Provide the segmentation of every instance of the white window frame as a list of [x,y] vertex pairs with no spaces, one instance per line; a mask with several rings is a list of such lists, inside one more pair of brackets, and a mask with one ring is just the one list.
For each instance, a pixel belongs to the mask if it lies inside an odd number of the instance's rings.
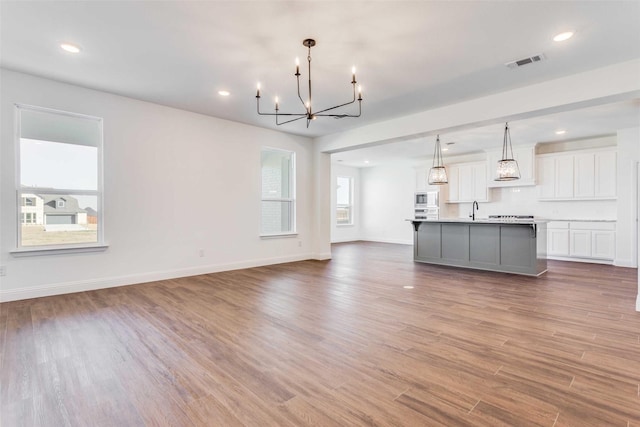
[[[351,226],[355,225],[354,206],[354,177],[352,176],[341,175],[336,177],[336,226],[340,227]],[[338,182],[340,178],[344,179],[348,179],[349,183],[349,204],[338,204],[337,200]],[[349,208],[349,223],[339,223],[337,215],[338,208]]]
[[[296,152],[284,149],[265,146],[261,148],[260,165],[260,190],[261,198],[260,221],[260,238],[297,237],[297,226],[296,187],[296,173],[297,169],[296,156]],[[290,154],[291,158],[289,176],[290,198],[276,198],[264,197],[262,189],[263,184],[262,179],[262,153],[265,151],[275,151]],[[290,214],[292,225],[292,229],[286,232],[274,233],[262,233],[262,202],[271,201],[290,202]]]
[[[14,256],[25,256],[44,255],[103,251],[109,247],[105,242],[104,235],[103,162],[103,145],[104,137],[103,118],[37,106],[14,103],[15,123],[14,133],[16,160],[15,172],[16,192],[16,249],[9,252]],[[33,111],[42,112],[64,116],[96,121],[99,128],[99,138],[97,142],[97,190],[75,190],[71,189],[31,188],[23,190],[21,184],[21,172],[20,168],[21,162],[21,122],[21,111]],[[96,196],[98,216],[97,227],[97,242],[87,243],[60,244],[36,246],[22,246],[22,238],[21,203],[23,193],[31,194],[35,191],[39,194],[58,194],[62,192],[71,196],[77,195],[82,196]]]

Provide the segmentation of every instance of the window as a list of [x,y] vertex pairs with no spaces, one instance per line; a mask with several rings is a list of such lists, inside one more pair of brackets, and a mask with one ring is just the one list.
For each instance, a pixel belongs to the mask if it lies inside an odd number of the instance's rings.
[[[102,119],[83,115],[30,106],[16,105],[18,143],[17,141],[18,171],[17,191],[20,202],[18,214],[19,219],[17,252],[39,250],[96,247],[103,245],[103,233],[100,215],[102,208]],[[88,211],[97,217],[96,221],[88,222]]]
[[261,236],[292,234],[296,233],[295,224],[295,153],[283,150],[268,148],[263,148],[261,155],[261,178],[262,182],[261,211]]
[[353,177],[344,177],[338,176],[337,179],[336,202],[336,225],[353,225]]

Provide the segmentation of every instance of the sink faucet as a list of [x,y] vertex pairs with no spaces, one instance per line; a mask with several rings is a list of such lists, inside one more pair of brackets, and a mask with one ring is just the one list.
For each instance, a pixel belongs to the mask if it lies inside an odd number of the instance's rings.
[[472,220],[475,221],[475,214],[476,210],[479,210],[479,206],[477,201],[474,201],[472,207]]

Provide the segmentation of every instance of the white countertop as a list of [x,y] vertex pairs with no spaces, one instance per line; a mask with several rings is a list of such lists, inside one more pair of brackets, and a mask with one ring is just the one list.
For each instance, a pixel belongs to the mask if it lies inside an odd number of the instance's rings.
[[542,219],[504,219],[482,218],[477,218],[473,220],[469,218],[441,218],[436,220],[434,219],[407,219],[407,221],[418,222],[448,223],[465,223],[494,224],[512,224],[516,225],[537,224],[546,223],[550,220]]
[[545,219],[548,221],[552,221],[571,222],[617,222],[617,220],[615,219],[558,219],[552,218],[554,219]]

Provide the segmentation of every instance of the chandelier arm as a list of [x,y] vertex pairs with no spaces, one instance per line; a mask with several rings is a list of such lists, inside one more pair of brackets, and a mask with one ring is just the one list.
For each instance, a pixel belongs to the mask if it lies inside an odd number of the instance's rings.
[[[361,101],[359,101],[359,111],[357,115],[353,114],[326,114],[314,113],[314,116],[329,117],[349,117],[356,118],[361,116]],[[333,107],[329,109],[323,110],[321,111],[326,111],[346,105],[353,103],[354,102],[350,102],[339,106]]]
[[268,116],[295,116],[304,117],[308,115],[305,113],[268,113],[260,112],[258,109],[258,113],[259,115]]
[[[356,85],[357,84],[353,83],[353,100],[346,102],[343,104],[337,105],[334,107],[325,108],[324,110],[321,110],[316,113],[314,113],[314,116],[332,116],[332,114],[320,114],[326,111],[336,110],[334,109],[342,107],[352,104],[357,101],[356,100]],[[347,116],[350,117],[358,117],[356,116]],[[360,98],[358,101],[362,101]],[[338,114],[341,116],[344,114]]]
[[308,116],[305,114],[297,114],[301,117],[299,117],[282,122],[278,122],[277,117],[276,118],[276,125],[281,125],[296,121],[304,118]]
[[[300,94],[300,84],[299,80],[300,74],[298,73],[296,74],[297,82],[297,91],[298,97],[306,111],[307,109],[305,103]],[[307,113],[308,115],[308,110]]]

